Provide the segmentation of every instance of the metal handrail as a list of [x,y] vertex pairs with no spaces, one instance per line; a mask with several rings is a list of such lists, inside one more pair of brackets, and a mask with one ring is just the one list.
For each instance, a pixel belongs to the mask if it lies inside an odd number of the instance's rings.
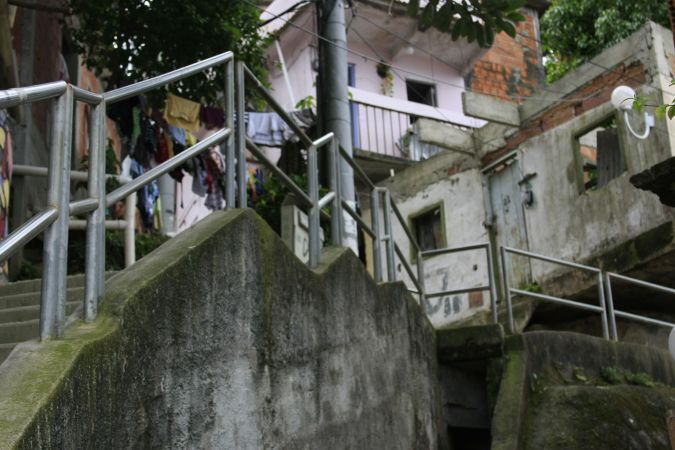
[[[511,333],[515,332],[512,309],[511,294],[516,294],[588,311],[599,313],[602,319],[602,329],[604,338],[618,341],[616,322],[616,317],[661,326],[675,328],[675,323],[654,319],[641,315],[620,311],[614,309],[611,279],[613,278],[644,287],[675,295],[675,289],[614,273],[605,271],[600,268],[576,263],[531,252],[502,246],[500,250],[502,265],[502,277],[504,285],[508,311],[509,329]],[[510,253],[581,270],[587,271],[596,274],[598,279],[598,292],[599,302],[598,306],[576,301],[534,292],[509,287],[506,253]]]
[[132,97],[148,92],[157,88],[189,77],[204,71],[218,65],[224,64],[233,60],[234,56],[233,52],[227,51],[209,58],[152,78],[126,86],[118,88],[103,94],[104,99],[108,103],[114,103]]
[[496,286],[494,275],[492,256],[492,248],[490,243],[479,243],[467,245],[422,251],[419,252],[419,257],[424,258],[446,254],[478,250],[484,250],[486,255],[486,263],[488,279],[487,285],[482,286],[442,291],[431,293],[425,293],[426,297],[439,297],[464,293],[487,291],[491,292],[490,293],[492,318],[493,323],[498,323],[497,299]]
[[603,336],[609,340],[609,321],[605,298],[604,283],[601,269],[567,261],[509,247],[503,246],[500,249],[500,253],[502,269],[502,275],[508,314],[508,326],[511,333],[515,332],[511,294],[513,293],[567,305],[583,309],[590,310],[587,304],[557,297],[549,296],[518,289],[511,288],[509,284],[506,253],[509,253],[527,257],[580,270],[591,272],[597,275],[599,308],[595,311],[601,313],[602,328]]
[[675,324],[621,311],[615,310],[614,307],[611,278],[614,278],[629,283],[655,290],[675,295],[675,289],[670,288],[656,284],[647,282],[623,275],[610,272],[605,272],[604,277],[607,290],[607,311],[610,321],[612,339],[618,340],[618,335],[616,327],[616,317],[620,317],[628,319],[661,326],[675,326]]
[[[497,321],[496,296],[490,244],[480,244],[422,252],[388,189],[376,186],[363,170],[341,146],[331,132],[314,140],[310,139],[256,77],[229,51],[208,59],[141,82],[102,94],[95,94],[62,82],[0,91],[0,107],[9,107],[51,98],[55,99],[52,129],[54,137],[50,145],[49,186],[48,208],[34,217],[0,242],[0,258],[5,259],[40,232],[45,231],[44,262],[44,276],[41,305],[40,337],[61,336],[64,325],[67,233],[70,213],[87,214],[87,243],[84,310],[84,319],[91,322],[96,316],[98,304],[104,293],[104,249],[105,208],[122,198],[135,199],[133,193],[214,145],[226,144],[226,208],[246,207],[246,147],[263,164],[275,173],[301,200],[308,210],[309,222],[309,266],[313,268],[319,264],[321,251],[320,236],[320,221],[323,207],[331,205],[331,232],[334,244],[343,245],[346,221],[349,216],[373,241],[375,279],[380,283],[384,279],[382,251],[384,245],[388,281],[396,281],[395,256],[399,258],[422,302],[425,298],[490,289],[492,303],[493,319]],[[224,65],[226,74],[224,106],[226,117],[224,128],[110,193],[105,195],[105,111],[106,105],[182,79],[218,65]],[[298,186],[261,151],[244,133],[244,80],[252,82],[253,87],[292,129],[307,148],[308,166],[308,188],[306,192]],[[488,285],[426,294],[425,289],[424,258],[439,254],[481,249],[486,249],[488,265]],[[598,275],[600,306],[594,306],[510,288],[504,271],[509,327],[513,332],[512,293],[544,299],[601,313],[603,317],[603,332],[608,335],[608,316],[611,317],[613,337],[615,334],[615,316],[659,324],[667,323],[612,309],[610,278],[627,279],[622,276],[603,272],[599,269],[544,256],[521,250],[501,247],[502,266],[506,268],[506,252],[593,272]],[[88,198],[70,203],[70,179],[83,178],[80,174],[70,171],[73,113],[75,101],[90,103],[90,169],[88,175]],[[353,199],[342,199],[339,173],[344,161],[371,190],[371,221],[370,225],[355,211]],[[417,275],[394,239],[392,217],[396,217],[417,257]],[[318,152],[321,148],[327,150],[329,173],[329,193],[320,199],[318,176]],[[133,208],[127,207],[126,225],[133,224]],[[610,301],[605,305],[603,277],[605,277]],[[644,286],[655,287],[659,286],[637,281]],[[380,209],[383,213],[384,224],[380,224]],[[84,222],[78,221],[72,225],[85,226]],[[108,225],[120,227],[120,221]]]
[[[0,91],[0,109],[54,98],[52,121],[53,136],[50,145],[50,159],[48,169],[48,209],[36,215],[0,242],[0,258],[6,259],[41,232],[45,233],[43,256],[44,266],[40,315],[40,338],[59,337],[63,332],[65,321],[65,289],[68,231],[70,214],[87,214],[86,228],[87,241],[84,310],[84,319],[91,322],[96,316],[98,304],[104,293],[105,243],[105,207],[123,198],[136,199],[131,194],[211,146],[228,140],[227,157],[227,179],[234,180],[234,133],[240,139],[243,135],[243,119],[234,129],[234,53],[225,52],[221,54],[159,76],[101,94],[93,93],[62,81],[40,85]],[[105,111],[107,104],[147,92],[156,88],[185,78],[218,65],[225,65],[226,71],[225,95],[227,116],[225,128],[182,153],[161,164],[106,196],[105,191]],[[70,202],[70,180],[85,178],[70,171],[74,103],[78,101],[92,105],[89,114],[90,167],[88,175],[88,198]],[[234,207],[234,184],[227,183],[227,208]],[[126,225],[133,224],[133,203],[127,207]],[[43,168],[24,168],[27,175],[41,174]],[[136,258],[131,251],[125,255],[126,263]],[[239,161],[242,166],[244,150],[240,145]],[[127,233],[126,244],[133,240],[133,234]],[[243,73],[239,63],[238,76]],[[243,99],[243,89],[238,93]],[[241,187],[246,181],[240,180]]]

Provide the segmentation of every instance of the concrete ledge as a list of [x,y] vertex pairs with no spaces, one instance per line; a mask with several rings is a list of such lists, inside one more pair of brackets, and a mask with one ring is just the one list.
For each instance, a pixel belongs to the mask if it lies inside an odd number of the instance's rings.
[[437,345],[439,362],[445,363],[501,357],[503,355],[504,335],[503,328],[498,324],[491,324],[452,329],[442,329],[437,331]]
[[466,91],[462,93],[462,103],[464,112],[467,116],[516,127],[520,126],[520,119],[518,105],[512,102],[501,100],[497,100],[495,97]]

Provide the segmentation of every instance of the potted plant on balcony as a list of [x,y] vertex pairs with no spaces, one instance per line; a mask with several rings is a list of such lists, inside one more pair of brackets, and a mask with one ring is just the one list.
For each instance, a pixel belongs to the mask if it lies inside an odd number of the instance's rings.
[[384,60],[382,60],[377,64],[376,69],[378,76],[382,79],[381,84],[381,88],[380,90],[383,95],[393,96],[393,74],[389,65],[384,62]]

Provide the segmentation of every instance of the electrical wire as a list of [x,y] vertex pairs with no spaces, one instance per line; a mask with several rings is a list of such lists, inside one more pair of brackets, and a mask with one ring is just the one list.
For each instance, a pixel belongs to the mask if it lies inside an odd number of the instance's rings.
[[[596,62],[591,59],[583,62],[588,63],[597,67],[604,70],[600,75],[608,72],[617,73],[618,68],[610,68]],[[541,40],[522,33],[518,33],[519,36],[532,40],[536,42],[541,45],[544,43]],[[664,94],[675,96],[675,93],[667,91],[657,86],[651,86],[660,91]],[[626,76],[625,78],[638,83],[642,83],[643,81],[634,77],[630,76]],[[625,61],[634,55],[628,55],[628,56],[619,61],[617,64]]]
[[[276,19],[280,19],[289,25],[320,40],[361,58],[375,62],[380,64],[381,61],[377,59],[335,43],[320,35],[303,27],[297,25],[289,20],[274,14],[268,12]],[[436,80],[432,77],[394,65],[388,64],[391,69],[410,74],[423,79],[431,80],[438,84],[442,84],[462,89],[471,92],[472,90],[460,85],[442,80]],[[550,98],[524,97],[520,97],[525,100],[532,101],[537,100],[556,103],[566,102],[577,103],[596,96],[602,92],[600,91],[582,98],[570,99],[560,98],[554,99]],[[485,141],[476,136],[474,132],[474,137],[481,145],[489,147],[494,150],[498,150],[504,147],[503,145],[494,145],[489,141]],[[608,72],[619,74],[619,79],[626,75],[615,70],[617,69],[608,68],[596,63],[589,61],[593,64],[603,69],[601,75]],[[484,93],[479,94],[500,98],[513,99],[518,97],[507,97],[495,94]],[[248,0],[240,0],[259,9],[265,11],[263,7],[255,4]],[[541,40],[526,35],[521,33],[517,33],[521,36],[541,43]],[[627,77],[635,81],[642,82],[632,77]],[[631,57],[629,55],[620,62],[624,61]],[[668,92],[658,87],[664,94]],[[441,111],[437,111],[442,115],[447,118]],[[360,38],[366,42],[363,37],[359,35]],[[360,14],[358,17],[363,18]],[[368,45],[372,51],[372,47]]]
[[[321,41],[326,42],[340,49],[359,57],[376,63],[380,63],[379,59],[368,56],[362,53],[337,44],[322,36],[312,31],[302,27],[285,18],[273,14],[268,12],[268,13],[285,22],[289,25],[312,36]],[[475,92],[479,94],[507,100],[519,99],[531,101],[554,102],[563,102],[578,103],[584,99],[557,99],[548,97],[526,96],[509,96],[490,93]],[[391,68],[423,79],[432,81],[437,84],[441,84],[461,89],[470,92],[474,92],[473,90],[462,85],[443,80],[434,79],[428,75],[417,72],[398,66],[391,64],[386,64]],[[266,10],[262,7],[248,0],[239,0],[257,8],[262,11]]]

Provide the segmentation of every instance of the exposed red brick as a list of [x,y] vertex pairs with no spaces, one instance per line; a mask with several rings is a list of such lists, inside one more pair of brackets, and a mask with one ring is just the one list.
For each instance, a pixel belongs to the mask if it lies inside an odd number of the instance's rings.
[[484,304],[483,292],[473,292],[469,293],[469,305],[470,309],[478,308],[483,306]]
[[558,126],[610,100],[611,93],[615,86],[622,84],[637,88],[648,80],[643,66],[639,61],[627,66],[620,64],[615,66],[561,99],[561,100],[523,124],[518,132],[506,139],[506,144],[500,148],[490,152],[483,157],[482,163],[487,164],[512,150],[516,148],[523,142],[542,133]]

